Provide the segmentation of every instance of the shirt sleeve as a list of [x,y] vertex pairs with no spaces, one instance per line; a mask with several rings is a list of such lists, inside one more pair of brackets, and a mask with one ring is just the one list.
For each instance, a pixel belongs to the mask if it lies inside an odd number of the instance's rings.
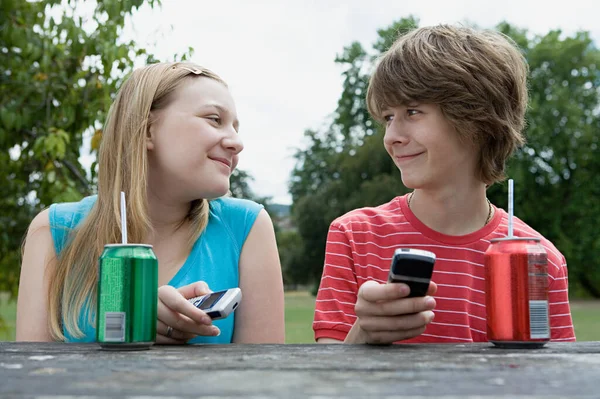
[[576,341],[575,334],[570,310],[568,292],[568,273],[566,261],[563,255],[558,256],[553,253],[549,253],[548,259],[549,289],[549,309],[551,341]]
[[353,253],[351,242],[351,231],[346,231],[341,224],[333,222],[330,226],[328,233],[326,247],[324,268],[316,300],[313,327],[315,334],[315,340],[322,338],[330,338],[343,341],[353,325],[356,319],[354,307],[356,302],[358,287],[354,266]]

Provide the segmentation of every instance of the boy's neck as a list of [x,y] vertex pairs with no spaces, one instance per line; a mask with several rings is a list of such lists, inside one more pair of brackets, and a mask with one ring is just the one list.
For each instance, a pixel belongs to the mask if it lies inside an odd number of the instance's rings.
[[428,227],[442,234],[454,236],[460,236],[472,233],[481,229],[493,218],[494,208],[488,201],[486,195],[486,188],[484,184],[478,184],[473,187],[460,189],[448,187],[440,190],[417,189],[410,194],[407,201],[410,209],[420,221]]

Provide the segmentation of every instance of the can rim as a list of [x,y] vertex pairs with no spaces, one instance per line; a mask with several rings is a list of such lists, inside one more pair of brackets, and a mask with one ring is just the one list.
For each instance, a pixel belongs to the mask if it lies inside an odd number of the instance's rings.
[[132,243],[122,244],[118,244],[114,243],[116,244],[105,244],[104,246],[105,248],[110,247],[143,247],[152,248],[153,246],[149,244],[136,244]]
[[503,238],[499,238],[491,239],[490,242],[510,241],[534,241],[539,242],[542,240],[538,237],[501,237]]

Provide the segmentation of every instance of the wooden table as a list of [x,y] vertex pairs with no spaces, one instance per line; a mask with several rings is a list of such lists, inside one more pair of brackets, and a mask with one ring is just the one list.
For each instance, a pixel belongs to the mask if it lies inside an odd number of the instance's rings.
[[100,350],[96,344],[26,343],[0,342],[0,397],[32,398],[85,395],[89,397],[198,397],[233,398],[240,397],[273,398],[312,397],[316,398],[367,397],[517,397],[600,397],[600,342],[552,343],[539,350],[505,350],[495,348],[488,344],[364,346],[360,345],[284,345],[154,346],[150,350],[135,352],[109,352]]

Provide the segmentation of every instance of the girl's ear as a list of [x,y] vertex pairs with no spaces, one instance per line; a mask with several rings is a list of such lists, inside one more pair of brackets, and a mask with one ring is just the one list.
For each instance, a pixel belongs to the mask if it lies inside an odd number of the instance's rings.
[[151,123],[155,120],[154,118],[155,116],[151,113],[150,113],[146,135],[146,142],[147,150],[151,152],[154,148],[154,144],[153,139],[155,136],[155,123]]

